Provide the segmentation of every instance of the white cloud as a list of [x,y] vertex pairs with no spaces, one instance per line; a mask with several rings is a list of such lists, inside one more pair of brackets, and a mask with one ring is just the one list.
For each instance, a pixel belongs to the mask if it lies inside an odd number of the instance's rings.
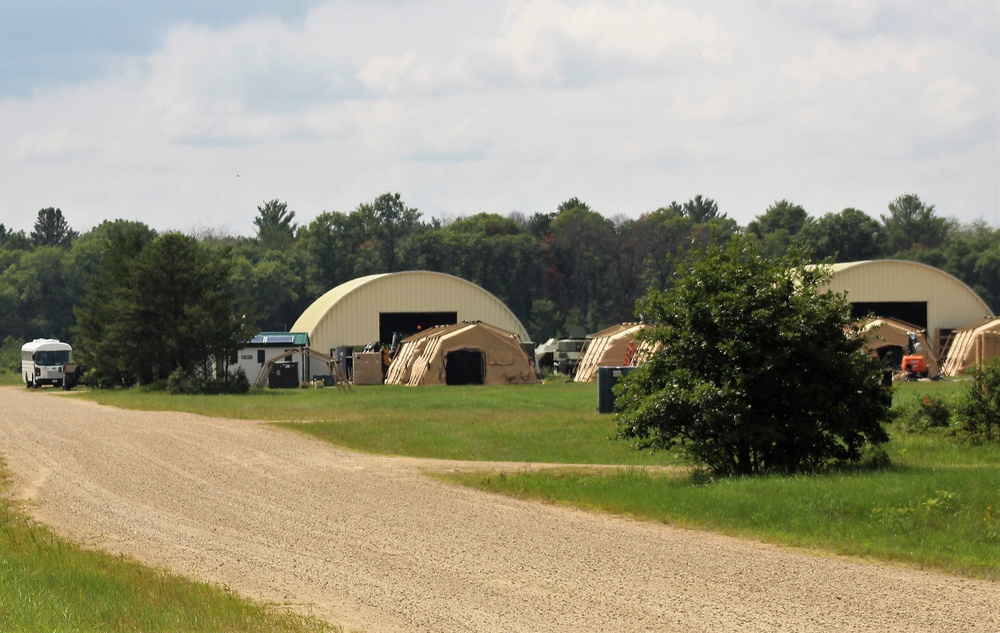
[[361,68],[359,72],[360,77],[367,87],[378,93],[396,93],[400,91],[403,77],[413,69],[416,56],[414,51],[410,51],[402,55],[397,56],[383,55],[377,55]]
[[[677,65],[681,63],[724,63],[729,60],[738,37],[712,17],[686,9],[674,9],[660,2],[651,1],[567,3],[556,0],[528,0],[512,4],[505,16],[503,31],[497,42],[497,50],[511,61],[520,76],[530,81],[559,84],[573,78],[574,72],[579,76],[597,71],[625,73]],[[583,69],[573,68],[582,63]]]
[[996,181],[998,106],[996,31],[980,2],[905,13],[897,0],[867,2],[676,0],[427,0],[368,3],[337,0],[320,3],[293,21],[259,17],[212,27],[192,23],[165,25],[147,55],[115,61],[107,77],[0,101],[0,223],[46,206],[60,206],[78,230],[123,213],[141,215],[155,226],[178,228],[224,224],[247,233],[258,204],[273,198],[286,199],[304,223],[321,210],[348,210],[387,191],[397,191],[427,215],[493,211],[552,211],[560,201],[576,195],[606,214],[635,214],[699,194],[715,198],[730,216],[746,223],[776,199],[789,198],[817,214],[853,205],[876,213],[901,191],[915,191],[946,215],[967,208],[997,212],[996,190],[981,184]]
[[60,127],[37,133],[29,133],[22,136],[16,142],[15,156],[20,160],[50,160],[67,159],[81,156],[86,150],[92,146],[92,141],[88,136],[73,131],[65,127]]
[[936,54],[936,47],[923,43],[916,44],[893,40],[881,35],[864,41],[846,41],[826,38],[817,43],[809,56],[796,56],[785,65],[784,70],[793,78],[809,87],[818,86],[831,80],[840,81],[852,81],[873,76],[896,72],[915,73],[925,70],[925,62]]
[[773,0],[772,4],[782,13],[791,16],[800,23],[839,35],[855,35],[869,32],[874,28],[880,16],[898,3],[892,0],[838,0],[834,3],[827,0]]
[[[937,122],[940,126],[937,132],[948,134],[959,133],[962,129],[967,130],[979,121],[988,120],[991,114],[987,108],[987,103],[977,85],[961,78],[946,77],[931,83],[927,86],[927,105],[926,110],[929,125]],[[994,123],[998,122],[998,114],[992,113]]]
[[316,30],[272,19],[242,23],[222,30],[187,25],[171,30],[160,49],[149,58],[146,99],[149,117],[162,122],[167,133],[177,138],[193,140],[246,142],[283,138],[317,132],[309,126],[319,109],[329,112],[329,104],[367,97],[352,60],[332,43],[319,38]]

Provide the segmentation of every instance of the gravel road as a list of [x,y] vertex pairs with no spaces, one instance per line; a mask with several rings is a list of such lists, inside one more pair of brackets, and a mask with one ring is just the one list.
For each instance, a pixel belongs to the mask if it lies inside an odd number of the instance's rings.
[[504,498],[436,482],[421,474],[427,468],[450,468],[449,463],[364,455],[335,448],[316,440],[256,422],[209,418],[186,414],[126,411],[97,405],[74,396],[0,387],[0,454],[13,474],[13,496],[27,501],[32,515],[74,540],[228,587],[250,597],[290,605],[353,631],[378,632],[712,631],[1000,631],[1000,584],[781,548],[738,539]]

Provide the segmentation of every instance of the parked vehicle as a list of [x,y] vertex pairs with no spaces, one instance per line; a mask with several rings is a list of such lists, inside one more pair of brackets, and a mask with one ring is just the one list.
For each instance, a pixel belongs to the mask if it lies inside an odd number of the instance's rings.
[[36,339],[23,345],[21,352],[22,375],[27,388],[34,388],[46,385],[50,385],[68,388],[72,386],[71,382],[67,380],[67,366],[70,366],[70,372],[75,375],[75,365],[72,365],[72,348],[69,344],[53,339]]
[[909,340],[908,348],[901,362],[901,369],[907,376],[922,377],[928,377],[928,369],[923,353],[922,345],[917,340],[915,332],[907,332]]
[[583,350],[587,342],[586,338],[573,338],[569,339],[561,339],[557,341],[555,350],[553,354],[553,368],[554,372],[570,376],[574,374],[577,366],[583,354]]

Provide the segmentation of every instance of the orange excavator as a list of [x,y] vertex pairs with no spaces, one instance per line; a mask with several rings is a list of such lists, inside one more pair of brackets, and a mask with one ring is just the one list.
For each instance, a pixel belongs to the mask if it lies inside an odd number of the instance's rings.
[[915,332],[907,332],[909,342],[906,354],[902,357],[901,368],[904,373],[918,377],[928,377],[928,371],[924,355],[918,352],[922,352],[922,346],[917,340]]

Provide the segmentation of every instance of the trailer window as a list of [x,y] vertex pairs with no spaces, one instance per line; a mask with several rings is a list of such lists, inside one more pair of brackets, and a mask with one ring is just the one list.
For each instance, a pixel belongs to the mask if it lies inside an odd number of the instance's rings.
[[70,351],[66,350],[59,350],[57,351],[39,351],[34,354],[34,362],[39,365],[44,366],[49,366],[64,365],[70,363]]

